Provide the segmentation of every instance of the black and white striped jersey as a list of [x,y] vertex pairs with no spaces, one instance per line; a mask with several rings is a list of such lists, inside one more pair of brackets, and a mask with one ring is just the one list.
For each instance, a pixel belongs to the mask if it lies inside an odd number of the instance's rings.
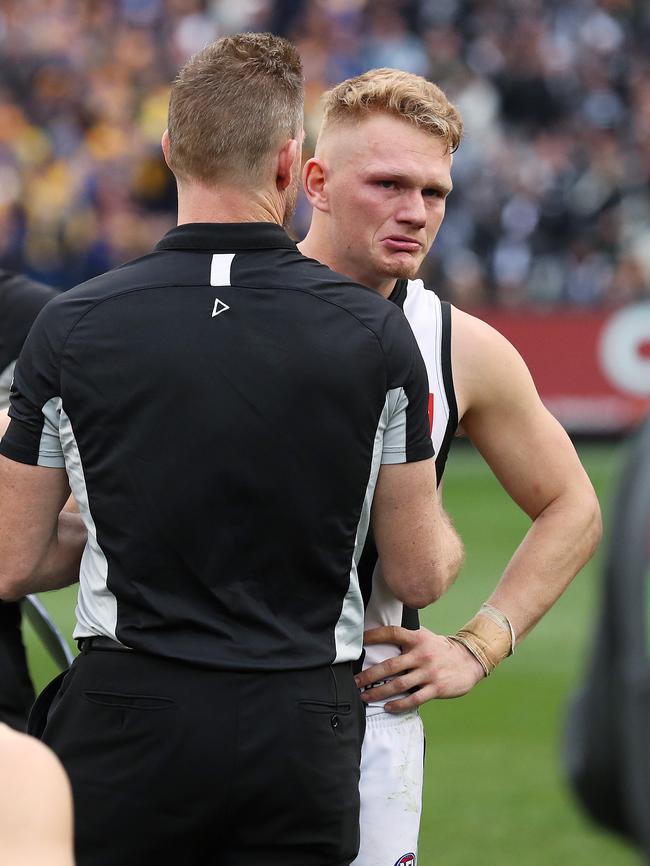
[[[435,452],[438,484],[442,478],[451,442],[458,425],[458,413],[454,389],[451,364],[451,309],[449,304],[441,301],[433,291],[426,288],[421,280],[399,280],[389,298],[402,309],[412,328],[425,363],[429,385],[429,418],[431,437]],[[411,629],[419,626],[417,611],[406,608],[389,590],[383,579],[374,544],[369,536],[361,559],[360,572],[366,609],[365,628],[371,628],[381,625],[402,625]],[[369,667],[399,653],[398,647],[391,645],[376,645],[366,647],[364,667]]]
[[65,467],[89,534],[81,568],[75,637],[105,635],[137,649],[219,669],[248,670],[306,668],[359,658],[364,614],[358,571],[379,464],[421,460],[434,456],[427,421],[426,372],[413,335],[398,309],[375,293],[302,256],[283,230],[272,224],[190,224],[170,230],[154,252],[56,297],[39,315],[16,366],[9,428],[0,449],[10,459],[43,466]]

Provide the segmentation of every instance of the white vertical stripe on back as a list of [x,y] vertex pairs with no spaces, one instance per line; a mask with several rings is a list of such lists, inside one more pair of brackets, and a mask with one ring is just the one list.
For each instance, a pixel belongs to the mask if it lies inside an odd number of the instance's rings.
[[235,254],[231,253],[229,254],[214,254],[212,257],[210,279],[210,286],[231,286],[231,267]]

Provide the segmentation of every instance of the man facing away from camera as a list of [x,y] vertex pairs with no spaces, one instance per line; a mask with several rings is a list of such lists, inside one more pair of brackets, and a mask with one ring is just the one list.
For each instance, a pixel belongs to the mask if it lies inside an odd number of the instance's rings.
[[403,309],[415,334],[428,371],[431,432],[439,484],[453,435],[460,430],[471,439],[510,496],[533,522],[486,604],[456,635],[445,637],[418,627],[417,615],[404,606],[386,581],[381,550],[369,537],[359,568],[366,609],[365,668],[358,678],[368,713],[361,774],[361,850],[354,866],[388,866],[415,862],[421,809],[424,736],[416,708],[429,699],[462,696],[495,668],[548,610],[593,553],[601,534],[599,507],[593,488],[566,433],[541,403],[524,362],[509,342],[485,323],[443,302],[415,276],[440,227],[451,188],[452,159],[462,137],[462,119],[438,87],[417,75],[381,68],[343,82],[325,95],[325,111],[314,158],[307,162],[302,177],[313,212],[309,234],[299,246],[303,253],[368,286]]
[[[221,38],[190,59],[173,85],[163,151],[178,184],[179,221],[150,254],[71,290],[50,303],[37,319],[16,366],[9,425],[0,447],[0,592],[10,598],[80,579],[75,632],[82,652],[66,675],[37,706],[36,718],[47,718],[42,738],[58,754],[73,784],[78,866],[194,866],[347,866],[358,852],[358,764],[365,716],[351,667],[362,650],[363,608],[357,568],[371,516],[386,584],[400,601],[421,608],[444,592],[460,567],[462,546],[437,502],[435,468],[428,425],[426,371],[412,333],[397,306],[302,256],[284,231],[299,189],[303,93],[301,62],[292,45],[266,33]],[[81,514],[57,515],[72,489]]]

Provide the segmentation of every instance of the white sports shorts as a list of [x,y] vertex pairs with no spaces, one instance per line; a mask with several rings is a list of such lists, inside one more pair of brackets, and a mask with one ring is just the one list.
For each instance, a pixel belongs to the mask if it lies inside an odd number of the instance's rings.
[[424,757],[424,727],[416,709],[396,716],[382,711],[368,712],[362,752],[360,788],[361,801],[360,820],[360,851],[352,866],[416,866],[418,837],[422,804]]

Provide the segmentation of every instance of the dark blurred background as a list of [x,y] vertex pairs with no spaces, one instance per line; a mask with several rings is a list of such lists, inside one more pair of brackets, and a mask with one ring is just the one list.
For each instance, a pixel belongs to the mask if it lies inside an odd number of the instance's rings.
[[[271,30],[293,39],[302,51],[307,79],[307,154],[314,147],[323,89],[347,77],[377,66],[393,66],[419,73],[440,84],[461,109],[468,130],[454,161],[454,188],[445,222],[422,273],[439,294],[463,308],[479,309],[503,330],[502,311],[585,312],[595,335],[587,347],[573,331],[563,338],[578,345],[575,356],[593,355],[611,311],[650,297],[650,4],[639,0],[251,0],[0,0],[0,264],[64,289],[150,249],[175,220],[175,187],[161,157],[159,140],[166,121],[168,83],[189,55],[220,34],[243,30]],[[570,430],[608,432],[630,427],[642,410],[613,404],[619,386],[597,395],[592,381],[591,402],[562,415],[567,394],[544,394]],[[635,396],[647,408],[650,395],[650,323],[634,344],[639,376],[649,384]],[[302,199],[293,227],[295,237],[304,236],[309,210]],[[517,328],[506,335],[524,352],[529,337]],[[545,372],[527,357],[536,379]]]

